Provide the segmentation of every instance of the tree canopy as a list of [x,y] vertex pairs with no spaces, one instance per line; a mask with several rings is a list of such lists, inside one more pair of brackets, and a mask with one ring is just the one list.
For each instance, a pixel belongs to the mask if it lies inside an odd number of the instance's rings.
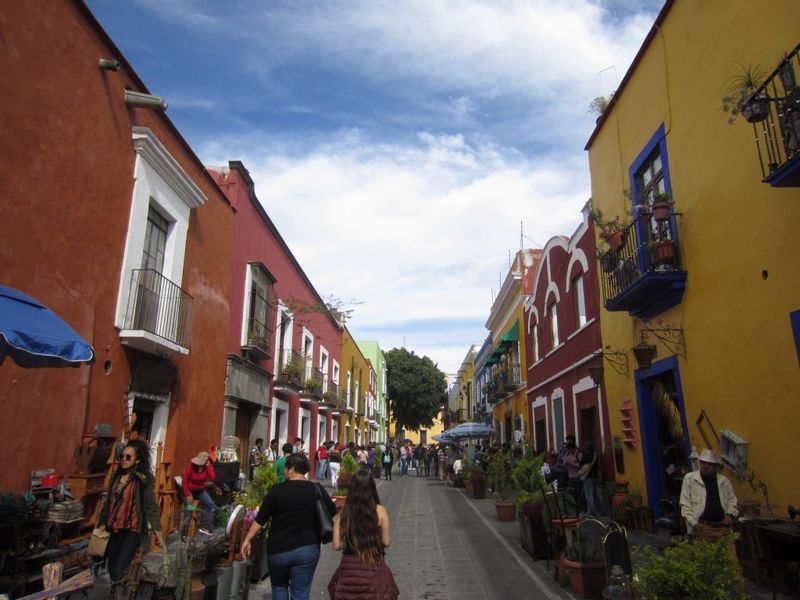
[[391,408],[396,424],[396,431],[403,429],[416,431],[423,427],[433,427],[433,420],[441,409],[447,398],[447,384],[445,375],[429,357],[425,356],[420,357],[404,348],[395,348],[385,353],[387,369],[387,390]]

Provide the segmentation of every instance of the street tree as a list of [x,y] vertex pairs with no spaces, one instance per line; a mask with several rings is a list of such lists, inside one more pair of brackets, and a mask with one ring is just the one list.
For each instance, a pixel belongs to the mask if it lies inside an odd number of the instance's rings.
[[447,400],[447,389],[446,376],[428,356],[420,356],[403,348],[394,348],[385,353],[387,369],[387,389],[390,405],[395,421],[397,436],[401,429],[417,431],[421,428],[429,428],[433,426],[433,421]]

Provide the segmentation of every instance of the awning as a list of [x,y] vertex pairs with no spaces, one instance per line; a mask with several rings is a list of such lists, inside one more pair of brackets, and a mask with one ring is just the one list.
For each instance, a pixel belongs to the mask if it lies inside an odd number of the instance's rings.
[[499,345],[508,346],[515,342],[519,342],[519,323],[517,320],[515,323],[500,339]]

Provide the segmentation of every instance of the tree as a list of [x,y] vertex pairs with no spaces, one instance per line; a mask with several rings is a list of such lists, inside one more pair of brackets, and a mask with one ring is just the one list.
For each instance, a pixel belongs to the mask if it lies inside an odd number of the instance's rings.
[[395,421],[397,433],[401,428],[416,431],[421,427],[432,427],[435,418],[447,399],[447,385],[445,375],[428,356],[418,356],[404,348],[394,348],[385,353],[387,369],[387,388],[390,405]]

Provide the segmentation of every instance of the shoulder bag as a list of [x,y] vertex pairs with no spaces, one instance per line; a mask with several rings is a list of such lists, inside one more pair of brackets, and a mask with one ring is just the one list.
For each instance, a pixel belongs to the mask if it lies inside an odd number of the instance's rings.
[[330,543],[333,538],[333,519],[329,512],[328,507],[324,500],[322,487],[317,483],[315,483],[316,493],[315,509],[317,529],[320,541],[324,544]]
[[587,477],[592,468],[595,463],[597,456],[597,452],[595,452],[593,459],[588,463],[581,466],[578,471],[578,476],[583,482]]
[[106,530],[105,526],[100,525],[93,530],[86,552],[87,556],[101,558],[105,556],[106,550],[110,535],[110,532]]

